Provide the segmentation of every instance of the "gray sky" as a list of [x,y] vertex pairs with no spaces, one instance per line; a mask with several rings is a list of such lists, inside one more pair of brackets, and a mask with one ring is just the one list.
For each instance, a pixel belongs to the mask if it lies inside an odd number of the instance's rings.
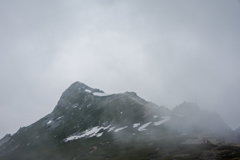
[[143,98],[159,105],[164,105],[170,109],[185,101],[197,102],[202,109],[218,112],[227,124],[234,128],[240,126],[240,70],[240,2],[236,0],[158,0],[145,1],[141,0],[74,0],[70,1],[58,0],[0,0],[0,110],[0,138],[7,133],[15,133],[20,127],[29,125],[52,111],[64,90],[75,81],[80,81],[94,88],[98,88],[110,93],[121,93],[127,91],[133,91]]

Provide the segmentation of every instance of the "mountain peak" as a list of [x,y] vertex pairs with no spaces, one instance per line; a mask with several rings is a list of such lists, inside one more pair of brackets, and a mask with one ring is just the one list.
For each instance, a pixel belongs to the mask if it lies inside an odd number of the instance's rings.
[[68,105],[74,101],[78,101],[78,100],[81,96],[83,98],[87,96],[88,97],[94,95],[105,93],[102,90],[94,88],[92,88],[81,82],[77,81],[76,81],[67,88],[62,94],[59,101],[58,100],[57,106],[53,109],[56,110],[58,108],[60,108]]
[[89,92],[94,92],[105,93],[101,90],[96,88],[92,88],[81,82],[77,81],[72,84],[70,86],[66,91],[70,91],[74,90],[77,91],[75,90]]
[[83,83],[78,81],[74,82],[72,85],[71,83],[70,87],[66,90],[74,88],[83,89],[92,89],[90,87]]
[[[18,132],[13,135],[8,135],[0,140],[0,160],[19,159],[59,159],[67,159],[72,160],[83,159],[151,159],[154,157],[162,159],[175,159],[176,155],[189,155],[185,159],[199,159],[199,155],[205,152],[204,144],[206,139],[214,144],[223,143],[238,143],[240,135],[237,131],[233,132],[221,119],[219,115],[205,111],[200,109],[196,103],[184,102],[172,110],[166,108],[147,101],[140,97],[134,92],[127,92],[115,94],[109,94],[97,89],[92,88],[78,81],[72,84],[64,91],[53,112],[27,127],[21,128]],[[194,144],[198,154],[192,152],[186,144]],[[168,157],[162,157],[162,155],[168,155]],[[179,148],[173,147],[178,145]],[[167,148],[163,150],[159,148]],[[195,144],[202,144],[197,146]]]
[[175,107],[173,110],[174,111],[180,114],[190,114],[195,113],[200,111],[200,110],[199,106],[195,103],[191,102],[188,102],[184,101],[183,103]]

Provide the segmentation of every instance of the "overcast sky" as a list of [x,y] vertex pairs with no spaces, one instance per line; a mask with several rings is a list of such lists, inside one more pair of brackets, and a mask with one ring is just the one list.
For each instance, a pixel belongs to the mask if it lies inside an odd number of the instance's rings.
[[197,102],[200,108],[219,113],[225,122],[234,129],[240,126],[240,2],[236,0],[153,0],[149,1],[143,0],[73,0],[69,1],[61,0],[0,0],[0,110],[0,139],[7,133],[14,133],[21,127],[29,125],[52,111],[64,90],[68,88],[73,82],[78,81],[82,82],[93,88],[98,88],[108,93],[121,93],[127,91],[133,91],[146,100],[151,101],[159,105],[163,105],[171,109],[185,101]]

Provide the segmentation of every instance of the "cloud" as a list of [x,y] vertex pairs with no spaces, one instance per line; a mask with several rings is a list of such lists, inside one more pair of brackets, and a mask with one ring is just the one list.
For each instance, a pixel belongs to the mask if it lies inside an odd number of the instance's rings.
[[[229,2],[224,0],[218,1],[166,1],[110,1],[106,0],[98,1],[40,1],[36,0],[23,2],[15,1],[2,1],[0,7],[0,59],[1,89],[0,93],[1,121],[0,127],[3,128],[0,135],[15,131],[21,126],[28,125],[49,113],[54,107],[63,91],[72,83],[78,80],[92,87],[99,88],[107,92],[119,92],[132,91],[137,92],[140,96],[157,104],[172,108],[186,100],[197,102],[201,108],[218,112],[231,127],[237,127],[239,120],[238,115],[240,102],[238,96],[240,91],[239,80],[240,76],[239,67],[240,35],[239,28],[240,4],[237,0]],[[12,121],[10,117],[14,117],[17,121]]]

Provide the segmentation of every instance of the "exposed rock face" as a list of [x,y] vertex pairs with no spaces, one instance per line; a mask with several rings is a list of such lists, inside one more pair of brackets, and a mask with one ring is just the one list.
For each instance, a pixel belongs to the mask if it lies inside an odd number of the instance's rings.
[[11,134],[9,134],[5,135],[1,140],[0,138],[0,146],[7,142],[11,139]]

